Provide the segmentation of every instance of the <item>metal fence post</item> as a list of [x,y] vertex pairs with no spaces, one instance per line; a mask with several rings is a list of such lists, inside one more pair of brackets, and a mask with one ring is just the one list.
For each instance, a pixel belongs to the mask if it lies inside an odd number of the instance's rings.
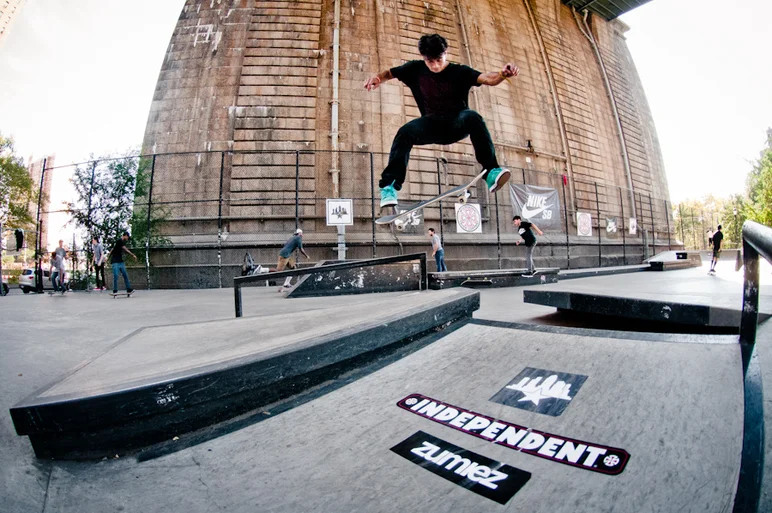
[[36,228],[36,278],[36,292],[43,293],[43,279],[41,259],[42,249],[42,244],[41,237],[42,233],[41,218],[41,206],[43,186],[44,182],[47,163],[47,159],[44,157],[41,173],[38,200],[37,205]]
[[223,198],[224,165],[225,151],[221,151],[221,158],[220,175],[219,186],[218,213],[218,272],[219,288],[223,288],[222,277],[222,243],[223,225],[222,220]]
[[567,264],[566,268],[570,270],[570,241],[568,219],[568,206],[566,197],[567,175],[563,175],[563,179],[562,181],[563,185],[564,213],[565,222],[566,244],[566,252]]
[[494,194],[496,215],[496,223],[497,245],[497,251],[498,269],[502,269],[501,244],[500,230],[499,213],[498,195]]
[[622,190],[620,187],[619,191],[620,195],[620,201],[622,224],[623,251],[623,265],[627,265],[626,258],[626,245],[625,220],[624,203]]
[[300,153],[297,149],[295,153],[296,158],[295,165],[296,170],[295,183],[296,188],[295,193],[295,229],[299,229],[299,170],[300,172],[299,157]]
[[669,211],[668,210],[668,204],[667,200],[664,200],[665,211],[665,215],[667,222],[668,244],[668,250],[672,250],[671,238],[670,215]]
[[370,151],[370,176],[371,180],[370,187],[371,211],[371,219],[372,241],[372,257],[375,258],[377,250],[376,234],[375,213],[375,200],[374,177],[374,153]]
[[[148,204],[147,206],[148,210],[146,224],[146,240],[145,244],[146,276],[146,285],[148,291],[151,287],[149,251],[151,234],[151,222],[152,198],[154,179],[154,175],[156,160],[156,155],[153,155],[151,166],[151,173],[148,194]],[[117,284],[113,285],[117,288]]]
[[649,194],[650,213],[652,232],[653,254],[654,257],[656,254],[656,228],[654,222],[654,216],[652,198]]
[[596,197],[596,207],[598,223],[598,240],[599,262],[599,267],[602,267],[602,252],[601,229],[601,223],[599,202],[599,198],[598,187],[597,182],[594,182]]
[[92,247],[90,243],[93,239],[94,235],[93,234],[91,219],[92,209],[92,197],[95,178],[95,172],[97,161],[94,161],[92,167],[88,200],[87,223],[87,228],[89,239],[89,244],[86,245],[86,259],[87,269],[86,290],[88,290],[92,267],[91,268],[92,254]]
[[[444,221],[443,212],[442,201],[437,202],[439,206],[440,222],[440,234],[441,244],[444,248],[445,241],[444,240]],[[442,194],[441,173],[441,158],[437,158],[436,161],[437,175],[438,195]]]

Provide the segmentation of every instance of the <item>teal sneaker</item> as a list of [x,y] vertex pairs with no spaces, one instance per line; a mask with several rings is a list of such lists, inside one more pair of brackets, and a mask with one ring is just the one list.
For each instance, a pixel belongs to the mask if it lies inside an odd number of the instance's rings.
[[393,184],[380,189],[381,198],[380,203],[381,208],[389,206],[396,206],[398,203],[398,198],[396,189],[394,188]]
[[498,167],[490,170],[486,178],[486,182],[488,186],[490,193],[493,193],[500,189],[509,181],[511,172],[506,168]]

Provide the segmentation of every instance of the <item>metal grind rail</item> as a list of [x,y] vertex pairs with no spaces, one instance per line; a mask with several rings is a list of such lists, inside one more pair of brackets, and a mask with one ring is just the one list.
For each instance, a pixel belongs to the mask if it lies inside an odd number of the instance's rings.
[[765,446],[764,407],[760,365],[755,345],[758,324],[759,298],[759,257],[763,256],[768,262],[772,263],[772,228],[747,220],[742,227],[743,262],[744,268],[743,300],[739,339],[742,360],[744,380],[744,407],[743,444],[740,471],[733,513],[757,512],[761,496]]
[[299,276],[327,272],[390,264],[416,260],[420,260],[420,269],[419,290],[428,289],[427,257],[425,253],[415,253],[411,254],[363,260],[354,260],[346,262],[276,272],[272,272],[256,275],[234,277],[234,286],[235,313],[237,318],[243,315],[242,304],[243,306],[241,288],[245,285],[251,283],[282,279],[289,277]]

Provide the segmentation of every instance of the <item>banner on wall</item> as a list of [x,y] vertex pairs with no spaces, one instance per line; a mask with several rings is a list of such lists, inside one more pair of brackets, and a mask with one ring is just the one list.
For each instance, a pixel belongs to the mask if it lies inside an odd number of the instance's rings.
[[590,213],[577,212],[577,236],[592,237],[592,218]]
[[[419,234],[423,233],[424,219],[424,212],[422,208],[394,221],[394,225],[396,230],[404,234]],[[396,207],[397,213],[401,213],[411,209],[415,205],[401,205],[401,204]]]
[[457,226],[457,233],[482,233],[482,218],[480,204],[460,203],[456,203],[455,206]]
[[632,235],[636,235],[637,231],[637,222],[636,218],[630,218],[629,221],[629,233]]
[[559,194],[556,189],[525,184],[510,184],[510,194],[513,207],[514,215],[520,215],[523,220],[535,223],[541,229],[561,229]]
[[606,236],[613,239],[618,237],[619,229],[620,231],[619,224],[619,217],[606,217]]

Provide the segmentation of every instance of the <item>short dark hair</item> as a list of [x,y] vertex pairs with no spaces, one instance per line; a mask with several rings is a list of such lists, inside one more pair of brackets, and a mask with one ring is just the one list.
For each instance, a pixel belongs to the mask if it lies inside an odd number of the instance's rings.
[[435,233],[435,229],[433,228],[428,228],[428,232],[429,231],[433,233]]
[[122,236],[125,236],[130,238],[130,235],[128,231],[124,231],[122,234]]
[[514,217],[513,215],[512,221],[519,220],[521,220],[521,216],[517,215],[515,215]]
[[447,50],[448,44],[444,37],[436,33],[429,35],[425,35],[420,38],[418,45],[419,53],[423,56],[430,59],[437,59]]
[[719,230],[723,229],[721,228],[723,227],[719,224],[717,228]]

